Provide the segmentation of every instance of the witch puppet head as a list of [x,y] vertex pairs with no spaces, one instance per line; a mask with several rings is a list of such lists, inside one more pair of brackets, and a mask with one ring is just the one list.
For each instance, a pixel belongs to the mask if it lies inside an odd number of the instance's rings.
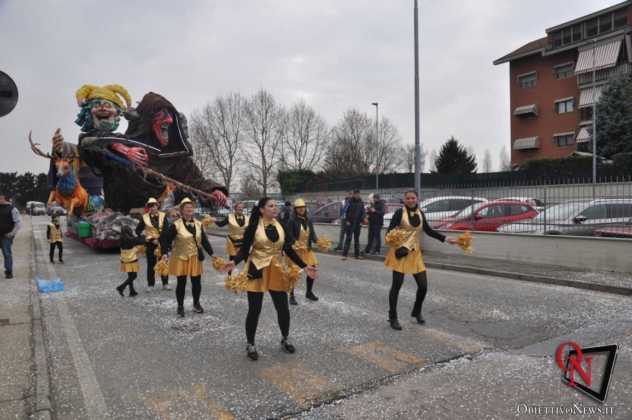
[[113,132],[118,128],[121,114],[131,106],[131,98],[128,92],[123,86],[114,84],[114,85],[99,86],[86,84],[77,90],[76,95],[77,102],[80,107],[80,111],[77,116],[75,123],[81,127],[81,131],[87,133],[97,131]]

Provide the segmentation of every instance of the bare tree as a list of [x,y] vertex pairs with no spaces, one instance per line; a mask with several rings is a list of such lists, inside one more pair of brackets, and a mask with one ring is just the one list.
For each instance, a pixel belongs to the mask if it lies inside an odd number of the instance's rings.
[[284,111],[269,92],[262,89],[246,102],[245,110],[246,140],[242,148],[244,159],[252,174],[254,182],[258,184],[263,194],[267,195],[274,183],[274,170],[280,158],[280,151],[286,127]]
[[241,177],[241,183],[240,187],[241,191],[241,194],[244,199],[257,199],[262,196],[262,192],[260,188],[259,183],[255,180],[255,176],[251,174],[247,174]]
[[374,122],[356,109],[349,109],[332,131],[332,141],[329,146],[325,159],[325,170],[331,174],[348,175],[360,175],[377,172],[382,173],[395,171],[401,164],[401,137],[396,127],[386,118],[381,119],[379,126],[379,136],[376,140]]
[[[407,144],[403,149],[404,158],[403,161],[404,170],[408,172],[414,172],[415,168],[415,144]],[[427,153],[424,149],[422,144],[420,144],[420,172],[423,172],[425,167]]]
[[286,126],[282,157],[285,168],[295,170],[314,170],[320,167],[328,144],[330,133],[324,120],[315,111],[311,106],[307,105],[304,101],[300,101],[292,106],[286,116]]
[[436,166],[437,154],[435,150],[433,148],[430,152],[429,156],[428,169],[429,172],[435,172],[436,170]]
[[493,168],[491,167],[493,166],[491,154],[489,150],[490,149],[485,149],[483,161],[483,172],[487,173],[492,172]]
[[244,125],[243,120],[244,100],[237,92],[216,98],[212,104],[208,104],[199,112],[193,113],[191,126],[192,138],[194,142],[200,145],[201,152],[206,154],[210,160],[214,169],[220,172],[226,186],[230,190],[239,161],[238,155],[243,138]]
[[215,167],[213,163],[213,159],[211,157],[211,153],[202,135],[196,133],[201,127],[196,127],[196,120],[195,116],[192,116],[189,130],[191,134],[191,143],[193,151],[193,159],[200,170],[205,177],[213,177],[215,174]]
[[509,171],[512,169],[511,166],[511,162],[507,150],[506,146],[503,145],[500,151],[499,155],[499,159],[500,171]]

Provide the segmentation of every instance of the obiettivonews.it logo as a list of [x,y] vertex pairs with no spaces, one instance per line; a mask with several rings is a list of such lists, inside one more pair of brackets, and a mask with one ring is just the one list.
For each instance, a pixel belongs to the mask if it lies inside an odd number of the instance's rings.
[[595,347],[583,348],[573,341],[569,341],[559,345],[555,354],[555,359],[558,366],[562,371],[562,382],[567,385],[602,403],[606,400],[618,349],[617,345],[610,345]]

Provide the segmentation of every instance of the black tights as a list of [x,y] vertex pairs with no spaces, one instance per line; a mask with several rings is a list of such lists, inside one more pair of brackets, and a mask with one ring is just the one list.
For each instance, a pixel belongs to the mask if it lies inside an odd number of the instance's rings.
[[128,272],[128,277],[119,287],[124,290],[128,285],[130,288],[130,292],[134,291],[134,287],[133,283],[134,281],[137,277],[137,273],[135,272]]
[[[397,305],[399,293],[404,280],[404,274],[399,272],[393,271],[392,284],[389,295],[389,317],[392,319],[397,319]],[[416,316],[421,313],[422,305],[427,292],[427,277],[425,271],[413,275],[418,286],[416,296],[415,302],[413,307],[412,316]]]
[[[248,313],[246,319],[246,333],[248,344],[254,345],[258,322],[262,307],[264,292],[252,292],[248,291]],[[290,321],[290,316],[288,300],[288,293],[280,291],[268,291],[271,297],[277,313],[278,321],[282,336],[285,338],[289,335]]]
[[[314,279],[308,276],[306,278],[306,293],[309,294],[313,292]],[[294,289],[291,289],[291,294],[294,295]]]
[[50,253],[49,251],[50,261],[52,262],[54,258],[54,252],[56,247],[57,247],[59,251],[58,255],[59,257],[59,261],[63,261],[63,243],[61,242],[53,242],[51,243],[50,244]]
[[[177,276],[176,299],[177,297],[178,307],[184,307],[184,301],[186,285],[187,276]],[[193,300],[194,305],[199,305],[199,300],[201,292],[201,276],[191,276],[191,280]]]

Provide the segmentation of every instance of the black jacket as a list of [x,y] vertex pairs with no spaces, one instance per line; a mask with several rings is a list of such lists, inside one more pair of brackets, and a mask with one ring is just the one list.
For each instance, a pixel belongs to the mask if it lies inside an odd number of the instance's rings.
[[360,199],[352,198],[348,209],[346,215],[345,219],[346,223],[351,225],[353,229],[359,227],[366,214],[363,201]]
[[308,249],[312,249],[312,244],[318,240],[315,231],[312,221],[308,217],[302,218],[294,214],[290,219],[288,225],[288,229],[294,238],[298,238],[300,234],[300,229],[302,224],[304,229],[308,230],[309,237],[308,238]]
[[384,200],[376,200],[372,206],[374,210],[373,212],[368,212],[368,220],[370,225],[376,225],[383,226],[385,210],[385,204]]
[[[427,221],[423,212],[421,212],[423,221],[423,230],[427,235],[436,239],[442,242],[444,242],[446,238],[444,235],[431,228]],[[403,212],[406,207],[396,210],[392,218],[389,226],[387,230],[387,233],[396,228],[400,225],[402,218]]]

